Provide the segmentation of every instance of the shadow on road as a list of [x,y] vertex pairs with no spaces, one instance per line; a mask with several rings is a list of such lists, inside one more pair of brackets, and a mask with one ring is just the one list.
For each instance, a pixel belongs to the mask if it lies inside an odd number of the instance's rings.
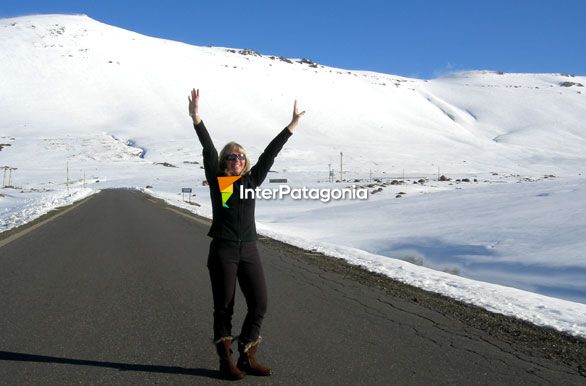
[[138,371],[156,373],[177,374],[198,376],[221,379],[220,375],[218,371],[214,370],[198,368],[187,368],[172,366],[152,365],[134,364],[110,362],[76,359],[55,357],[4,351],[0,351],[0,361],[18,361],[27,362],[50,363],[76,365],[101,367],[117,369],[121,371]]

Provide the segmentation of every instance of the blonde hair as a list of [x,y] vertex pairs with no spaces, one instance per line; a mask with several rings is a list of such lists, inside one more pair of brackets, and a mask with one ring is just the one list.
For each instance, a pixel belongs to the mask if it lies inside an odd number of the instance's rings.
[[242,153],[245,157],[245,164],[240,175],[244,175],[248,173],[251,169],[250,160],[247,154],[245,149],[239,144],[235,142],[229,142],[224,146],[219,155],[219,169],[227,175],[229,174],[227,167],[226,156],[230,154],[231,152],[235,150],[240,153]]

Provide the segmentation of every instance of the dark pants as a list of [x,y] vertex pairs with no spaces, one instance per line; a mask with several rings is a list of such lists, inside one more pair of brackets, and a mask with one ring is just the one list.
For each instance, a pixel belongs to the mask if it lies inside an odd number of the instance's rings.
[[207,263],[211,280],[214,304],[214,340],[227,336],[231,336],[233,309],[237,279],[247,303],[248,311],[243,324],[239,339],[245,343],[255,340],[259,337],[261,325],[267,308],[267,293],[264,275],[257,247],[256,241],[246,242],[236,242],[218,239],[212,239]]

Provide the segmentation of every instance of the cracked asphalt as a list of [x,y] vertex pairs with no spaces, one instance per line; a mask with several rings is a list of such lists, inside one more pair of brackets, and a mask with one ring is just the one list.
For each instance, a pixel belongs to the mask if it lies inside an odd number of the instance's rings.
[[[50,215],[29,226],[0,234],[0,384],[216,384],[224,382],[217,375],[217,361],[211,341],[212,301],[206,262],[208,246],[208,222],[133,190],[106,190],[75,206]],[[402,284],[331,257],[313,253],[265,238],[258,241],[269,288],[269,309],[263,328],[259,359],[273,368],[274,375],[266,378],[247,376],[240,384],[454,385],[586,385],[586,341],[489,312]],[[238,290],[234,320],[236,334],[245,313],[245,302]]]

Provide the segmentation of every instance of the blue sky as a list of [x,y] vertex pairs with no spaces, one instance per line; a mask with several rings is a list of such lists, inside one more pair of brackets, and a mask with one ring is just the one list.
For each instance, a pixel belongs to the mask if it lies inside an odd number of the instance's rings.
[[321,64],[355,70],[368,70],[413,77],[432,78],[451,71],[485,69],[512,72],[534,72],[586,74],[586,53],[583,48],[586,35],[586,1],[582,0],[508,0],[474,1],[452,0],[434,1],[412,0],[311,1],[301,0],[286,2],[275,0],[158,1],[110,0],[45,1],[1,0],[0,5],[0,18],[41,13],[84,13],[99,21],[144,34],[193,44],[255,49],[264,54],[309,58]]

